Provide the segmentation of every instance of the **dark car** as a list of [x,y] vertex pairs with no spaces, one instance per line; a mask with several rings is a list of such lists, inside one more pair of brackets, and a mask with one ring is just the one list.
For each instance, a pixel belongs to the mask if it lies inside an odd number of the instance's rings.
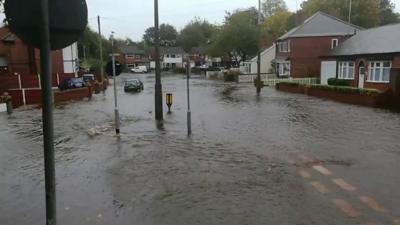
[[69,89],[80,88],[85,87],[85,83],[83,79],[81,78],[67,78],[63,80],[58,87],[59,87],[60,90],[65,90]]
[[133,91],[135,92],[142,91],[144,88],[142,81],[141,81],[138,79],[128,79],[130,80],[126,80],[124,86],[124,90],[125,92],[129,92]]

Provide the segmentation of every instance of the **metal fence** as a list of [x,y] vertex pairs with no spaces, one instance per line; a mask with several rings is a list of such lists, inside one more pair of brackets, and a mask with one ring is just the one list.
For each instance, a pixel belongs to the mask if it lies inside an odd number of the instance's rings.
[[[290,82],[297,83],[305,85],[308,85],[319,84],[320,80],[319,78],[311,78],[313,77],[305,78],[276,78],[276,74],[264,74],[260,76],[262,80],[266,86],[274,86],[278,83],[285,82]],[[253,83],[256,78],[257,80],[257,75],[250,74],[252,75],[240,75],[238,81],[240,83]]]

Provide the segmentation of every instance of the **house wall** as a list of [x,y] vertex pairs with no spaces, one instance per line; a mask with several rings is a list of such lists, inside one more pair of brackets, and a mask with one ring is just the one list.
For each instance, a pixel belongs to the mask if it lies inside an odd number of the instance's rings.
[[166,55],[164,55],[163,62],[164,63],[174,63],[178,64],[179,63],[183,63],[183,58],[180,56],[176,56],[176,58],[166,57]]
[[295,78],[310,77],[320,77],[321,65],[321,61],[320,57],[328,54],[331,49],[332,39],[336,38],[339,39],[339,44],[348,38],[348,36],[330,36],[326,37],[315,37],[293,38],[290,40],[291,44],[291,51],[289,55],[289,58],[291,62],[291,76]]
[[[30,47],[21,40],[21,39],[17,38],[13,44],[6,44],[2,41],[0,41],[0,56],[6,57],[9,64],[7,73],[6,71],[1,74],[13,75],[16,73],[23,75],[27,75],[40,73],[40,50]],[[51,53],[52,65],[52,73],[64,73],[63,56],[62,51],[58,50]],[[2,39],[9,34],[9,29],[3,26],[0,30],[0,39]]]
[[[274,46],[262,52],[261,57],[261,73],[270,73],[272,69],[271,63],[274,58],[275,58],[276,54],[275,46]],[[250,73],[257,73],[257,57],[254,57],[251,62],[251,66]]]

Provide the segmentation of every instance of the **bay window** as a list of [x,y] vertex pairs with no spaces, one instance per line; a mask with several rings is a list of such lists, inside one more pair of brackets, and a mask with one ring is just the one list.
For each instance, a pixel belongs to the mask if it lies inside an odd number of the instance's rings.
[[369,70],[368,81],[371,82],[377,82],[388,83],[390,82],[390,78],[391,62],[389,61],[371,61],[369,64]]
[[278,70],[279,77],[280,76],[290,76],[290,62],[282,62],[284,63],[279,63],[277,64]]
[[354,78],[355,67],[355,63],[350,61],[343,61],[338,63],[338,78],[340,79],[344,79],[353,80]]

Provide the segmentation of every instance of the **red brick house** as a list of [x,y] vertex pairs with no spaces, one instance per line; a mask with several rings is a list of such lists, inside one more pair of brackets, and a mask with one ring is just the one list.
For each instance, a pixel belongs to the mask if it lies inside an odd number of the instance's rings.
[[276,56],[274,61],[276,72],[278,77],[291,77],[295,78],[314,77],[320,77],[321,60],[320,57],[327,54],[330,50],[362,29],[362,28],[348,23],[330,15],[320,12],[318,12],[306,20],[299,26],[293,29],[281,37],[276,40]]
[[[361,31],[332,50],[323,58],[322,67],[322,76],[326,78],[333,77],[349,80],[354,87],[365,88],[371,88],[385,91],[390,88],[394,79],[392,72],[400,68],[400,24],[393,24]],[[333,69],[328,68],[332,65]],[[329,73],[330,70],[334,72]]]
[[[13,75],[17,73],[22,75],[33,74],[37,75],[40,71],[40,54],[39,50],[27,45],[20,39],[9,31],[8,27],[2,27],[0,30],[0,75]],[[52,51],[52,73],[64,73],[64,69],[63,52],[62,50]]]
[[120,62],[130,68],[138,66],[147,66],[149,69],[150,63],[149,59],[145,53],[145,51],[140,49],[136,46],[130,45],[125,46],[121,47],[121,51],[122,53],[119,58]]

